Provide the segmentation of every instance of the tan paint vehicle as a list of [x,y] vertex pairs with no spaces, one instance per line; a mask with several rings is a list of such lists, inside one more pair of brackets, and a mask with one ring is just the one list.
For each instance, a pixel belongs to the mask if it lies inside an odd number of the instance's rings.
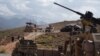
[[13,56],[37,56],[37,48],[36,43],[33,42],[35,41],[29,40],[21,40],[16,44],[16,48],[13,50],[12,55]]

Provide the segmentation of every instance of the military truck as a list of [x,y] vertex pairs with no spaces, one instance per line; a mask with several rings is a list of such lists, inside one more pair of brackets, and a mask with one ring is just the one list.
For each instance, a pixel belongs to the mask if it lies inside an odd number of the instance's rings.
[[36,43],[33,42],[35,41],[29,40],[19,40],[19,41],[16,45],[16,46],[12,53],[12,56],[37,56],[37,47]]
[[26,26],[24,30],[24,32],[31,32],[35,31],[36,33],[37,29],[37,27],[36,29],[37,25],[32,23],[33,22],[28,22],[27,21]]
[[68,24],[70,25],[67,25],[61,29],[60,28],[60,32],[68,32],[77,31],[81,31],[81,26],[73,24]]
[[46,27],[45,32],[52,32],[53,27],[51,26],[53,25],[48,25],[50,26]]

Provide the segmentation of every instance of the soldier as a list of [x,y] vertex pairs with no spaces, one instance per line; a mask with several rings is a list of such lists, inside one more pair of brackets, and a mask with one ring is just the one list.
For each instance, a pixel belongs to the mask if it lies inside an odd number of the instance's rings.
[[84,40],[82,44],[82,46],[84,53],[82,53],[86,56],[94,56],[94,45],[92,40]]
[[89,11],[87,11],[84,16],[81,16],[81,20],[83,27],[83,33],[86,32],[85,26],[86,27],[87,26],[91,27],[89,26],[95,25],[92,23],[93,19],[93,13]]
[[38,25],[34,24],[34,29],[36,33],[37,31],[37,26]]
[[82,51],[82,46],[83,38],[77,38],[75,44],[75,56],[82,56],[83,52]]
[[12,35],[11,40],[13,43],[14,41],[14,37]]

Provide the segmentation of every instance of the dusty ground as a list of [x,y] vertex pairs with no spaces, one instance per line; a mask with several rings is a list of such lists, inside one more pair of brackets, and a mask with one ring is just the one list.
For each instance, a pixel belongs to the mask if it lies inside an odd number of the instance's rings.
[[[69,37],[68,33],[60,32],[58,33],[48,33],[38,36],[39,37],[35,39],[37,44],[38,44],[38,48],[58,48],[59,45],[62,45],[63,46],[65,41],[68,39],[69,39]],[[59,44],[58,45],[58,43],[59,43]]]
[[[18,40],[14,42],[11,42],[5,45],[1,45],[0,48],[0,52],[3,53],[3,52],[6,53],[10,53],[11,54],[13,50],[14,49],[16,44],[18,41]],[[33,33],[30,33],[26,35],[25,34],[25,39],[32,40],[33,40],[38,36],[43,34],[45,33],[38,32],[34,33],[36,32],[31,32]]]
[[[32,40],[36,41],[38,48],[53,49],[51,48],[56,49],[58,49],[56,48],[60,45],[64,45],[65,40],[68,39],[69,35],[68,37],[68,33],[46,33],[46,34],[42,32],[34,32],[30,33],[26,33],[25,35],[25,39]],[[11,55],[13,48],[14,50],[16,43],[19,41],[17,40],[18,41],[8,43],[8,44],[0,46],[0,48],[1,52],[10,53]],[[59,44],[58,45],[58,43],[59,43]]]

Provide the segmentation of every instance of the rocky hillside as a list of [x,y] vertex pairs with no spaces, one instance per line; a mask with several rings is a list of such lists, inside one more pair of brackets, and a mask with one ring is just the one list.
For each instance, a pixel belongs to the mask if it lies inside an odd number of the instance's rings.
[[54,23],[50,24],[54,27],[54,30],[58,30],[65,26],[69,24],[76,24],[81,25],[81,24],[80,20],[76,20],[78,21],[66,21]]

